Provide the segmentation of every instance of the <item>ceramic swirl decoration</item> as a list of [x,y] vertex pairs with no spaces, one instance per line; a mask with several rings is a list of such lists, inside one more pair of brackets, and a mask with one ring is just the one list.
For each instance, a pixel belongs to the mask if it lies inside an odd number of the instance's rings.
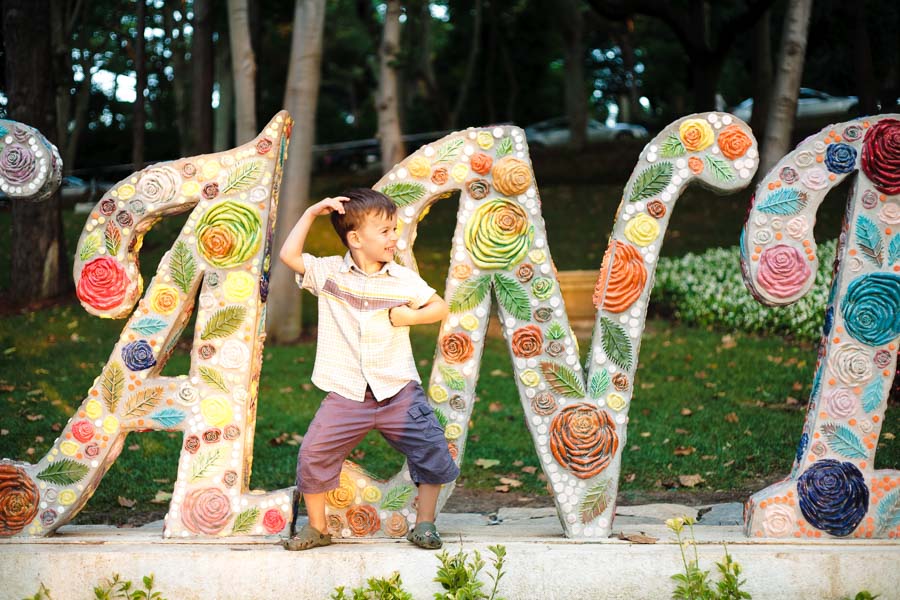
[[[163,535],[169,537],[279,534],[291,519],[290,489],[266,493],[248,493],[264,333],[265,312],[278,192],[292,124],[287,112],[277,114],[255,140],[230,151],[156,164],[126,178],[109,190],[90,214],[79,241],[74,272],[77,296],[87,311],[104,318],[130,317],[104,368],[46,456],[35,465],[0,461],[0,536],[45,536],[67,522],[82,508],[120,452],[129,432],[148,430],[182,431],[183,445]],[[137,261],[144,234],[161,218],[193,210],[172,248],[166,253],[145,293]],[[164,376],[160,374],[197,302],[197,313],[189,375]],[[21,142],[34,150],[33,133],[27,133]]]
[[745,509],[745,528],[749,536],[782,537],[897,537],[900,533],[900,471],[874,469],[875,455],[897,359],[900,330],[900,115],[883,115],[833,125],[803,141],[762,180],[742,235],[742,265],[745,282],[759,301],[771,305],[787,305],[803,296],[811,288],[818,261],[813,233],[816,210],[827,192],[850,175],[854,179],[838,246],[835,272],[825,315],[825,324],[806,418],[790,477],[751,496]]
[[36,202],[44,200],[51,196],[61,184],[62,161],[56,147],[52,144],[36,129],[15,121],[0,120],[0,191],[11,198],[23,199]]

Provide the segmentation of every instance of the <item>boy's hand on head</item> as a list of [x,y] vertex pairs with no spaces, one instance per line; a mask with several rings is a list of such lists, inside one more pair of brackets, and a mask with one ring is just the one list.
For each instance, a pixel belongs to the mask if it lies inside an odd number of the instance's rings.
[[415,310],[406,305],[402,305],[389,309],[389,319],[392,325],[396,327],[408,326],[415,324],[414,320]]
[[326,198],[308,208],[308,211],[316,217],[330,214],[332,212],[336,211],[341,214],[344,214],[345,210],[343,204],[349,200],[349,198],[342,196],[331,198]]

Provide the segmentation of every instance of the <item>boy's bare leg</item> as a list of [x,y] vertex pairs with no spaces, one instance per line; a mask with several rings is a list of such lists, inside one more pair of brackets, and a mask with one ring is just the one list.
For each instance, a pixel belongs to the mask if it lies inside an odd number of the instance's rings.
[[325,492],[320,493],[304,493],[303,495],[309,521],[309,525],[317,529],[320,533],[327,534],[327,529],[325,503]]
[[437,501],[442,484],[432,484],[420,483],[418,492],[417,524],[424,522],[434,522],[435,518],[436,506]]

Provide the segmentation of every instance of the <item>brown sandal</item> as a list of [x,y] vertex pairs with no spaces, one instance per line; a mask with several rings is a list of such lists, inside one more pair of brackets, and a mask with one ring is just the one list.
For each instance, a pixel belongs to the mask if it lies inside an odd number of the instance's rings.
[[407,534],[407,540],[419,547],[425,549],[438,549],[442,547],[442,540],[433,522],[420,522]]
[[300,551],[322,546],[327,546],[331,544],[331,534],[323,533],[309,525],[304,525],[300,531],[283,541],[283,546],[286,550],[293,551]]

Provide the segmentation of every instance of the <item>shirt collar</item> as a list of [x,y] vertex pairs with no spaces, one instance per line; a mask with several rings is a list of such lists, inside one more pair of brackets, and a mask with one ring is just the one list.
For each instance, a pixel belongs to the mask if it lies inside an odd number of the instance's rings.
[[367,274],[358,267],[354,261],[350,252],[348,250],[343,258],[343,262],[339,269],[340,272],[345,273],[354,270],[359,273],[366,276],[375,276],[383,274],[396,275],[396,268],[398,265],[393,261],[387,262],[380,271],[372,274]]

